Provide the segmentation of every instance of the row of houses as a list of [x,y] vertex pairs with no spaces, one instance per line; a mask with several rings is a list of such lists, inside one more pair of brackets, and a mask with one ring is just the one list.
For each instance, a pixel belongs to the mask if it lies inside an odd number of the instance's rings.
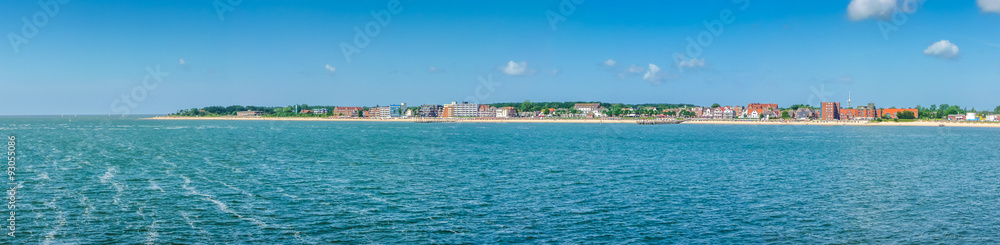
[[417,115],[421,117],[438,118],[453,118],[457,117],[474,118],[502,118],[517,117],[517,110],[512,107],[501,107],[499,108],[488,105],[464,102],[461,103],[453,102],[452,103],[443,105],[429,104],[422,105]]
[[983,115],[981,116],[974,112],[970,112],[965,114],[958,114],[948,115],[947,120],[952,121],[985,121],[996,122],[1000,121],[1000,115],[996,114],[988,115]]
[[821,113],[820,118],[824,120],[873,120],[879,118],[891,118],[896,119],[901,112],[910,112],[914,118],[919,117],[919,110],[910,108],[900,109],[893,108],[883,109],[877,108],[874,103],[868,103],[867,105],[859,106],[855,108],[842,108],[840,102],[821,102]]
[[[419,109],[411,109],[407,107],[406,103],[394,104],[387,106],[377,106],[366,109],[362,107],[335,107],[332,113],[333,117],[346,118],[402,118],[415,117],[442,118],[467,117],[472,118],[498,118],[517,117],[518,113],[516,109],[512,107],[504,107],[498,108],[488,105],[482,105],[474,103],[462,102],[464,103],[451,102],[453,103],[443,105],[429,104],[422,105]],[[312,112],[318,114],[323,114],[318,112]]]
[[[782,114],[777,104],[769,103],[750,103],[746,107],[738,106],[702,107],[696,107],[691,109],[697,118],[714,119],[728,119],[747,118],[751,119],[772,118],[781,118]],[[812,113],[810,111],[807,115]]]
[[[840,102],[822,102],[819,111],[806,107],[783,111],[774,103],[751,103],[746,106],[731,106],[676,108],[658,110],[654,107],[638,108],[620,108],[626,112],[625,116],[636,116],[634,112],[638,110],[662,112],[658,116],[673,116],[692,115],[696,118],[713,119],[776,119],[788,117],[798,120],[820,119],[825,120],[873,120],[879,118],[897,118],[901,112],[910,112],[914,118],[919,117],[919,111],[915,109],[877,108],[874,103],[851,108],[842,108]],[[502,118],[548,116],[557,111],[565,112],[570,109],[544,109],[551,113],[517,111],[514,107],[496,107],[489,105],[465,102],[452,102],[448,104],[429,104],[421,105],[418,110],[409,108],[406,103],[392,104],[388,106],[377,106],[369,108],[357,107],[335,107],[332,112],[325,108],[310,110],[303,110],[298,113],[329,115],[341,118],[402,118],[413,117],[436,118]],[[593,118],[607,116],[607,110],[598,103],[576,103],[573,108],[576,112],[563,116]],[[975,112],[964,115],[949,115],[947,120],[974,121],[1000,121],[1000,115],[986,115],[978,116]],[[258,117],[264,114],[258,111],[241,111],[236,114],[241,117]]]

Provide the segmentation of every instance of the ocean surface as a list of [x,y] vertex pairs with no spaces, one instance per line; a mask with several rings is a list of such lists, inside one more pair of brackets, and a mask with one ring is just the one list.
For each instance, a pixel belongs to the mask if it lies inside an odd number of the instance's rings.
[[[82,117],[0,117],[0,135],[16,135],[16,237],[3,236],[1,244],[104,244],[108,243],[257,244],[378,243],[382,244],[623,243],[893,243],[1000,244],[1000,128],[802,126],[460,123],[217,121],[142,120]],[[0,218],[8,220],[10,209],[3,205]]]

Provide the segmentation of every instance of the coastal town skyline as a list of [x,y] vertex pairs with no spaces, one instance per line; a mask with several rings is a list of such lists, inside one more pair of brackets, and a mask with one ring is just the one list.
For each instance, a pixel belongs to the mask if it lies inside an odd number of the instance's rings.
[[404,1],[314,2],[277,3],[252,1],[165,2],[123,2],[112,7],[90,2],[47,0],[39,2],[13,2],[0,11],[0,30],[7,30],[8,46],[0,54],[0,83],[8,100],[38,105],[0,107],[0,115],[119,114],[162,114],[185,108],[213,105],[284,105],[297,103],[374,105],[384,101],[424,101],[431,104],[473,100],[483,103],[531,101],[609,101],[634,104],[653,102],[732,105],[756,101],[819,106],[820,101],[845,101],[849,94],[856,100],[903,107],[947,103],[985,109],[995,106],[1000,88],[996,57],[1000,57],[1000,35],[993,27],[1000,25],[1000,13],[995,0],[937,2],[868,0],[808,2],[750,1],[734,0],[691,3],[681,1],[620,3],[596,1],[522,1],[517,4],[488,1],[448,3]]
[[995,122],[1000,121],[1000,105],[991,110],[983,110],[946,104],[933,104],[928,107],[918,106],[911,108],[881,107],[872,102],[855,105],[850,98],[845,105],[838,102],[822,102],[820,107],[802,104],[781,107],[775,103],[750,103],[746,106],[713,104],[709,107],[690,104],[629,104],[594,102],[534,102],[481,104],[468,102],[441,104],[425,104],[415,105],[404,103],[371,106],[329,106],[304,104],[281,107],[231,105],[184,109],[155,118],[190,119],[252,119],[306,117],[319,120],[356,119],[453,119],[498,120],[548,119],[569,121],[595,119],[622,119],[635,120],[658,119],[653,122],[663,122],[689,119],[785,121],[792,120],[801,122],[818,121],[828,122],[845,121],[860,122],[889,120],[910,122],[914,120],[929,121],[972,121]]

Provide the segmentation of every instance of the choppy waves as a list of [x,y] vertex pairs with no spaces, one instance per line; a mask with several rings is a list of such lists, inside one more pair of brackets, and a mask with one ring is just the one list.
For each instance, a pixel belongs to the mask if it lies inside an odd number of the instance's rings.
[[955,129],[868,127],[799,127],[807,130],[788,130],[775,126],[679,125],[663,127],[628,125],[497,124],[406,124],[303,122],[114,120],[77,118],[70,122],[58,118],[0,124],[0,129],[16,131],[24,156],[19,169],[18,244],[294,243],[299,244],[340,243],[811,243],[1000,243],[1000,218],[992,214],[1000,212],[1000,152],[994,129]]

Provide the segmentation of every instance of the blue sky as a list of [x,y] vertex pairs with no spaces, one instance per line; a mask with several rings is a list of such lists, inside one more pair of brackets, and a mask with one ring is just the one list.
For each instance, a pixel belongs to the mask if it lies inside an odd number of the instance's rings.
[[[676,103],[740,105],[752,102],[817,105],[822,101],[846,101],[849,91],[857,104],[871,102],[886,108],[946,103],[991,110],[1000,103],[1000,0],[926,1],[881,0],[805,1],[576,1],[401,1],[390,12],[390,0],[354,1],[77,1],[51,0],[58,12],[35,1],[7,1],[0,11],[0,29],[6,38],[0,48],[0,89],[5,106],[0,107],[0,115],[57,114],[162,114],[186,108],[216,105],[367,105],[443,103],[473,99],[485,103],[531,101],[595,101],[637,103]],[[379,30],[359,52],[346,59],[341,44],[355,46],[356,30],[373,22]],[[383,27],[370,12],[390,13],[391,18]],[[689,37],[696,42],[702,34],[701,52],[689,52]],[[24,18],[38,31],[25,28]],[[561,16],[553,27],[552,14]]]

